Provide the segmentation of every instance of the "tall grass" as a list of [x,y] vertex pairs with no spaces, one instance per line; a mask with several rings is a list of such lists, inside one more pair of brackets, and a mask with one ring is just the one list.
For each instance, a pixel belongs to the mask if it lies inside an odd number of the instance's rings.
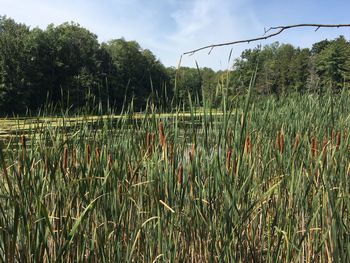
[[125,111],[125,118],[101,118],[91,122],[70,122],[70,118],[63,113],[64,122],[54,125],[47,120],[32,124],[23,137],[20,132],[9,141],[3,141],[0,152],[0,261],[7,262],[250,262],[350,262],[350,255],[349,118],[350,94],[344,92],[331,100],[331,96],[298,95],[277,99],[271,98],[236,100],[231,106],[224,102],[221,115],[216,114],[206,105],[199,115],[192,109],[188,117],[178,110],[171,115],[163,115],[153,112],[136,119],[132,112]]

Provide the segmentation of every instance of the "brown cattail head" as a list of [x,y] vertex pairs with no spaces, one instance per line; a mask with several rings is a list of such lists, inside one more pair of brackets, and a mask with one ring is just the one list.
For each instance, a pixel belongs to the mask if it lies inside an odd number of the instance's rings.
[[167,146],[167,141],[165,133],[163,136],[163,140],[162,144],[165,149]]
[[89,143],[86,148],[86,159],[88,163],[90,163],[91,149]]
[[313,157],[316,157],[318,153],[318,144],[317,139],[313,137],[311,141],[311,153]]
[[26,139],[25,135],[22,135],[21,138],[20,142],[21,140],[21,144],[24,150],[26,147]]
[[244,153],[247,154],[251,154],[252,152],[252,145],[251,141],[250,136],[246,136],[244,148]]
[[338,131],[336,137],[336,149],[339,149],[341,141],[341,133],[342,132]]
[[108,166],[111,171],[113,164],[113,162],[112,156],[110,153],[108,156]]
[[174,164],[175,160],[175,158],[173,146],[172,144],[169,144],[169,151],[171,164]]
[[190,196],[193,197],[194,193],[194,185],[193,187],[194,183],[194,177],[192,171],[190,171],[189,175],[190,181],[189,179],[190,183]]
[[117,185],[117,189],[119,197],[119,202],[122,202],[123,198],[123,186],[122,182],[118,180]]
[[279,140],[279,150],[282,155],[284,151],[284,135],[283,131],[280,135]]
[[237,157],[233,158],[233,173],[236,174],[237,172]]
[[228,149],[226,155],[226,167],[228,172],[230,172],[231,168],[231,160],[232,150],[230,149]]
[[99,161],[100,160],[101,150],[97,147],[95,151],[96,157],[96,161]]
[[163,145],[164,141],[164,129],[163,124],[161,121],[159,124],[159,144],[162,145]]
[[22,135],[20,141],[21,141],[22,149],[22,158],[24,161],[26,154],[26,139],[25,135]]
[[183,178],[183,167],[181,163],[180,165],[177,176],[177,181],[179,186],[182,186]]
[[300,134],[298,133],[297,132],[296,136],[293,148],[293,152],[295,152],[297,149],[299,145],[300,138]]
[[196,146],[194,142],[192,145],[191,151],[189,152],[189,156],[191,163],[194,159]]
[[63,163],[62,163],[64,171],[66,171],[68,166],[68,151],[67,147],[64,147],[63,156]]
[[276,140],[276,142],[275,142],[277,150],[281,149],[280,148],[280,135],[279,131],[277,131]]
[[192,152],[189,152],[189,158],[191,162],[193,161],[193,157]]
[[128,170],[127,175],[128,175],[128,179],[132,178],[133,172],[132,168],[129,162],[128,166]]
[[23,169],[21,159],[19,159],[18,162],[18,176],[21,176],[22,174],[22,167]]

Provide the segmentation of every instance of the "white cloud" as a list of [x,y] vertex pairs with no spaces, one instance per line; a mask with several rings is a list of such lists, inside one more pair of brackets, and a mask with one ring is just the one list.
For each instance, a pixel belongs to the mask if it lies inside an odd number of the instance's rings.
[[[219,1],[215,0],[194,0],[186,3],[179,7],[172,15],[176,25],[175,30],[168,34],[166,41],[167,46],[177,47],[171,51],[174,51],[172,56],[167,59],[176,59],[174,56],[175,49],[178,55],[182,52],[188,51],[203,46],[216,43],[226,42],[252,36],[259,30],[261,32],[263,28],[254,14],[250,9],[249,6],[244,4],[248,1],[238,0],[234,1],[226,0]],[[227,48],[217,48],[210,55],[206,55],[209,50],[197,53],[192,57],[185,56],[183,59],[183,65],[187,65],[194,66],[194,59],[198,60],[199,66],[213,67],[217,69],[226,69],[228,57],[231,47]],[[245,47],[236,46],[233,53],[234,56],[239,56],[241,52]],[[176,62],[168,62],[166,63],[173,64]]]

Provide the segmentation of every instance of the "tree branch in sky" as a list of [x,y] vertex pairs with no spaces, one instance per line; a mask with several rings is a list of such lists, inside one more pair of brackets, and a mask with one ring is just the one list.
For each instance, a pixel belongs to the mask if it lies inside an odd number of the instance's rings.
[[[241,43],[249,43],[261,40],[265,40],[280,34],[284,31],[288,29],[302,27],[316,27],[315,31],[316,31],[321,28],[333,28],[346,27],[350,27],[350,24],[294,24],[296,25],[279,26],[271,27],[266,30],[267,29],[263,30],[265,31],[263,36],[255,38],[248,39],[229,42],[223,43],[214,44],[205,46],[183,53],[183,55],[192,55],[197,52],[203,50],[210,49],[209,53],[207,54],[210,54],[213,49],[217,47],[219,47],[233,45]],[[270,33],[267,35],[265,34]]]

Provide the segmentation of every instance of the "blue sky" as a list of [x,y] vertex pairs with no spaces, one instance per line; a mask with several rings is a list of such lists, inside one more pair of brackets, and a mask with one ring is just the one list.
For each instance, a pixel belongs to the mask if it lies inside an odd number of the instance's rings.
[[[181,53],[205,45],[261,36],[265,27],[302,23],[350,23],[350,1],[320,0],[297,0],[291,1],[265,0],[102,0],[98,1],[86,0],[0,0],[0,15],[6,15],[13,18],[18,22],[22,22],[32,27],[45,28],[49,23],[60,24],[67,21],[76,22],[98,35],[100,41],[107,41],[111,39],[123,37],[128,40],[137,40],[143,48],[148,48],[167,66],[177,66]],[[233,47],[233,57],[238,57],[243,49],[254,47],[258,44],[266,44],[276,41],[283,43],[290,43],[296,46],[309,47],[315,42],[326,38],[331,39],[341,34],[350,39],[350,28],[336,29],[321,29],[316,32],[310,28],[289,30],[272,39],[252,44],[242,44],[231,47],[216,48],[209,56],[206,51],[198,53],[190,57],[184,56],[180,65],[195,66],[195,59],[201,67],[211,67],[215,69],[225,69],[231,65],[228,61],[230,51]]]

